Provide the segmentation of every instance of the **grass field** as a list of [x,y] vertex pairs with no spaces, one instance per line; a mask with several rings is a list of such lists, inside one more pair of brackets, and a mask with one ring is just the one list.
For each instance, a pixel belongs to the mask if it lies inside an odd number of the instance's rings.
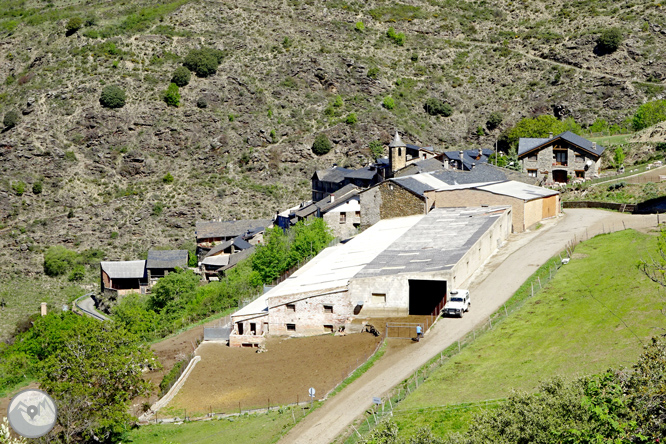
[[0,300],[4,300],[6,304],[5,309],[0,308],[0,340],[6,339],[14,330],[18,322],[30,315],[40,313],[40,302],[47,302],[49,310],[61,310],[63,304],[67,304],[71,310],[71,301],[87,292],[80,285],[53,278],[43,277],[20,279],[16,278],[9,280],[0,281]]
[[628,230],[622,232],[598,236],[578,246],[571,262],[560,270],[544,291],[538,294],[521,309],[447,362],[422,385],[397,407],[394,418],[407,436],[424,424],[431,426],[437,434],[444,435],[451,431],[464,430],[472,414],[479,406],[457,405],[506,397],[513,390],[532,390],[543,379],[557,375],[575,376],[600,372],[607,368],[631,365],[641,352],[641,343],[658,332],[658,328],[666,326],[666,319],[660,311],[665,302],[663,291],[641,274],[636,265],[639,259],[654,251],[657,237]]
[[604,136],[596,137],[588,137],[588,140],[595,142],[605,147],[605,144],[609,144],[618,145],[626,143],[629,138],[633,136],[633,134],[625,134],[623,135]]
[[130,433],[130,438],[127,442],[146,444],[212,444],[223,443],[246,444],[271,443],[276,442],[283,432],[293,424],[293,418],[286,408],[282,414],[277,411],[266,414],[247,415],[226,419],[214,420],[203,422],[184,423],[179,425],[169,424],[143,426]]

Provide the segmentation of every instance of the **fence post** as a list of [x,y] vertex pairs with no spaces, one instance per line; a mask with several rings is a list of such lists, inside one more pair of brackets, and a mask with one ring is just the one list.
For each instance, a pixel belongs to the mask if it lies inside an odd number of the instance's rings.
[[457,343],[458,341],[458,346],[459,352],[460,354],[461,349],[460,342],[458,339]]
[[505,314],[508,318],[508,312],[505,304],[504,303]]
[[539,275],[538,277],[537,277],[540,289],[542,289],[542,286]]
[[492,321],[491,317],[489,317],[490,327],[491,330],[492,328]]

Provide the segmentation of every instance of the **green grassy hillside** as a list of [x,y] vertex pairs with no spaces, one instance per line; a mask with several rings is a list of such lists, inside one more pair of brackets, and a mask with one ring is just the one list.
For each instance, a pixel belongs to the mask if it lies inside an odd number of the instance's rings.
[[463,403],[477,403],[506,397],[513,390],[533,390],[542,379],[557,375],[573,376],[597,373],[611,367],[627,366],[635,362],[642,349],[642,344],[666,326],[666,319],[660,310],[664,307],[664,292],[640,273],[636,266],[639,259],[654,251],[657,237],[627,230],[622,232],[598,236],[578,246],[571,262],[561,268],[549,285],[522,308],[446,363],[395,409],[395,419],[407,435],[423,425],[431,426],[439,434],[462,429],[478,406],[469,407],[456,405]]

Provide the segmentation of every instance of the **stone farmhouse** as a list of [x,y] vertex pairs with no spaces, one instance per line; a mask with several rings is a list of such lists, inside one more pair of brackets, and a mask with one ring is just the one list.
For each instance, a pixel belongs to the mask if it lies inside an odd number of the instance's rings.
[[598,176],[601,164],[600,158],[605,148],[571,132],[567,131],[555,136],[551,135],[547,138],[519,138],[518,156],[523,171],[534,178],[543,179],[547,183],[566,183],[573,179],[585,180]]
[[447,163],[449,167],[461,170],[470,171],[476,166],[488,162],[489,157],[495,152],[490,149],[479,149],[473,150],[447,151],[436,156],[436,158],[442,162]]
[[243,346],[261,344],[267,335],[311,335],[337,331],[343,326],[347,332],[359,327],[356,318],[391,315],[437,315],[446,301],[449,290],[462,285],[503,243],[511,231],[511,208],[504,206],[480,208],[438,208],[426,214],[382,220],[344,244],[329,247],[279,285],[270,290],[232,316],[233,328],[229,342],[231,346]]

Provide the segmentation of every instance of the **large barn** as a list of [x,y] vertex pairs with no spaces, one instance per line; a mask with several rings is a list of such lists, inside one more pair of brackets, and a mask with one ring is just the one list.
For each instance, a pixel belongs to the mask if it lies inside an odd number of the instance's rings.
[[370,317],[400,314],[405,315],[430,315],[442,307],[450,289],[462,285],[496,250],[510,234],[512,223],[512,209],[506,205],[480,208],[437,208],[427,214],[382,220],[345,244],[327,248],[288,279],[233,315],[234,329],[230,338],[230,345],[237,346],[261,343],[267,334],[300,336],[321,334],[349,326],[356,316]]

